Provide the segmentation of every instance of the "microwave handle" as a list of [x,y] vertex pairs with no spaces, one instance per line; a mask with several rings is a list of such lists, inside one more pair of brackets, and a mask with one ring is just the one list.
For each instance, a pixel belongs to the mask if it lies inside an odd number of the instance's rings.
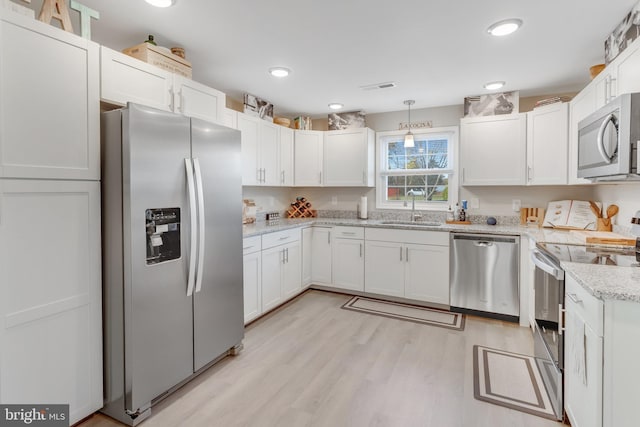
[[612,112],[603,120],[600,126],[597,137],[597,145],[599,153],[606,163],[611,164],[613,159],[617,152],[617,148],[613,155],[607,154],[604,145],[604,133],[607,126],[609,122],[613,123],[615,126],[615,117]]

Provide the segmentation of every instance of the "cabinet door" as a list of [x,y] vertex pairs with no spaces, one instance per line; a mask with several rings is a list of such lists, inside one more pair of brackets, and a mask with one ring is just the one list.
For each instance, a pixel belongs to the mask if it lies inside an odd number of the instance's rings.
[[405,259],[406,263],[405,272],[405,297],[418,300],[440,304],[449,305],[449,248],[445,246],[435,246],[427,245],[405,244]]
[[279,129],[279,152],[280,186],[293,186],[294,182],[294,133],[293,129],[285,128],[281,126]]
[[323,155],[324,171],[324,186],[366,186],[368,183],[368,165],[369,143],[373,144],[373,140],[368,139],[370,129],[365,128],[359,129],[351,129],[326,132],[324,139],[324,151]]
[[404,297],[405,291],[404,281],[405,263],[405,255],[404,247],[401,243],[377,241],[366,241],[365,246],[365,291],[377,294]]
[[165,70],[103,46],[100,48],[101,54],[101,99],[106,102],[123,106],[128,102],[132,102],[152,107],[166,111],[173,111],[173,75]]
[[224,114],[226,99],[225,94],[217,90],[181,76],[174,75],[174,96],[176,97],[174,101],[174,111],[189,117],[193,117],[212,122],[222,124],[224,121]]
[[323,182],[322,172],[323,156],[323,132],[319,131],[295,131],[294,170],[294,186],[322,186]]
[[[603,422],[602,412],[603,398],[602,392],[603,382],[603,338],[595,333],[588,325],[584,325],[584,333],[576,329],[576,325],[584,324],[584,320],[576,312],[572,302],[567,299],[565,318],[565,356],[564,383],[565,409],[573,427],[601,427]],[[578,346],[584,346],[585,360],[584,368],[585,372],[585,378],[578,369],[577,356],[580,352]]]
[[562,185],[567,183],[568,149],[568,103],[559,103],[553,105],[542,107],[527,113],[527,158],[528,162],[527,175],[527,183],[531,185]]
[[331,237],[332,229],[327,227],[312,227],[312,247],[311,251],[313,255],[312,257],[311,274],[312,282],[322,284],[332,284],[332,264]]
[[284,254],[282,245],[262,251],[262,312],[265,312],[279,305],[283,300],[281,285],[282,279],[282,266],[284,262]]
[[570,116],[568,170],[568,184],[591,184],[589,180],[583,178],[579,178],[577,174],[578,152],[578,125],[580,121],[596,110],[596,97],[595,86],[589,85],[570,102]]
[[94,182],[19,180],[0,180],[0,270],[2,274],[0,285],[0,316],[3,320],[0,330],[0,346],[2,353],[0,360],[0,395],[3,403],[45,402],[70,404],[70,425],[102,408],[102,291],[101,282],[100,183]]
[[616,94],[619,95],[629,93],[640,92],[640,79],[637,78],[640,74],[640,41],[636,40],[632,45],[627,48],[614,62],[615,63],[616,85]]
[[237,127],[241,132],[241,146],[242,168],[242,185],[258,185],[261,178],[258,162],[258,151],[259,119],[240,113],[237,114]]
[[99,66],[99,46],[93,42],[24,16],[6,12],[0,9],[0,177],[96,180],[100,179]]
[[616,80],[612,68],[614,67],[608,67],[600,73],[591,83],[595,88],[596,109],[602,107],[614,98],[616,93]]
[[238,112],[234,110],[225,107],[224,112],[223,121],[223,125],[233,129],[237,129],[238,127],[237,120],[238,116]]
[[243,274],[244,308],[244,320],[245,324],[254,319],[262,313],[261,295],[262,285],[261,281],[262,277],[261,260],[261,251],[248,254],[243,256]]
[[312,279],[311,275],[312,267],[312,227],[302,229],[302,283],[305,287],[311,284]]
[[285,246],[284,251],[285,261],[283,265],[282,285],[283,297],[285,300],[293,297],[301,292],[302,288],[301,265],[301,247],[300,240],[296,242],[293,242]]
[[333,286],[340,288],[360,291],[364,291],[364,241],[355,239],[341,239],[335,238],[332,246],[333,260],[332,264]]
[[461,119],[461,147],[462,185],[525,185],[526,155],[526,114],[510,114],[508,115]]
[[262,120],[259,127],[258,138],[259,150],[259,167],[261,170],[262,178],[260,182],[262,185],[275,186],[280,185],[280,171],[278,166],[279,156],[278,146],[279,146],[277,125],[272,124]]

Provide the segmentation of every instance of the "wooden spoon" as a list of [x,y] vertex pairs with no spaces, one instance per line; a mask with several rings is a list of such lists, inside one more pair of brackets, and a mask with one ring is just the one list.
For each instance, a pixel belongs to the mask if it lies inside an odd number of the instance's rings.
[[596,215],[597,218],[602,218],[602,213],[600,209],[595,202],[591,201],[589,201],[591,208],[592,212]]
[[608,207],[606,211],[607,217],[607,218],[611,219],[614,216],[619,212],[619,208],[617,205],[613,204],[609,206]]

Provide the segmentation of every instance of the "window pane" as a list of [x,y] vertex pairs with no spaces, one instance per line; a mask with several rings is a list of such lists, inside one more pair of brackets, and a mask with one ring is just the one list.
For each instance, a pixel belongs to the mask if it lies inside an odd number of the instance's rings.
[[404,200],[405,198],[405,188],[403,187],[397,187],[389,186],[387,189],[387,200]]
[[428,168],[433,169],[443,169],[449,167],[448,163],[448,142],[445,138],[441,140],[430,140],[428,146]]
[[389,177],[388,178],[388,185],[391,186],[400,186],[404,187],[406,182],[406,177],[404,176],[391,176]]
[[431,174],[429,175],[386,176],[387,195],[387,201],[411,201],[415,195],[415,200],[419,202],[448,202],[449,176],[446,174]]

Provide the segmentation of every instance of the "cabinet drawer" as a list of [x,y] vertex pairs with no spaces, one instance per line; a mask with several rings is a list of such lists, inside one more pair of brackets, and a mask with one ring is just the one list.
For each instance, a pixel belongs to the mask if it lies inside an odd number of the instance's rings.
[[260,251],[261,249],[261,236],[256,236],[248,237],[243,239],[243,255],[244,255]]
[[269,233],[262,236],[262,245],[263,249],[267,249],[272,247],[291,242],[300,240],[300,231],[299,227],[294,229],[286,230],[278,232]]
[[593,296],[571,277],[567,276],[565,283],[565,308],[579,315],[590,328],[595,332],[597,336],[603,336],[604,310],[604,305],[603,301]]
[[359,239],[364,239],[364,229],[365,228],[361,227],[336,226],[338,227],[334,227],[334,237],[338,238]]
[[391,242],[423,244],[445,246],[449,245],[449,232],[433,231],[423,231],[377,228],[366,228],[365,235],[367,240],[384,241]]

